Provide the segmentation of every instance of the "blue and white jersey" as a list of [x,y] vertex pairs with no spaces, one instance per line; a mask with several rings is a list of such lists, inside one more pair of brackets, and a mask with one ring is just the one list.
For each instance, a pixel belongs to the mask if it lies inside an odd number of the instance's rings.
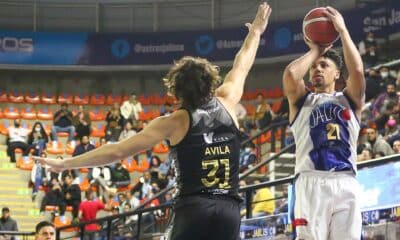
[[332,94],[322,93],[308,93],[298,106],[298,112],[291,126],[292,131],[296,142],[296,162],[295,173],[317,170],[320,171],[339,171],[352,170],[356,174],[356,163],[357,155],[356,151],[357,143],[360,127],[356,116],[347,97],[341,92],[336,92]]

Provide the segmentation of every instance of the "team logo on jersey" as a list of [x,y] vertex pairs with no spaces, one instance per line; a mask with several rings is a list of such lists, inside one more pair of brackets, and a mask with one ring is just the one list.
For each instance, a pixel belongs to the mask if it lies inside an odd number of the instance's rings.
[[339,121],[341,122],[350,120],[350,111],[342,106],[332,103],[323,103],[312,110],[310,118],[310,128],[314,128],[320,125],[321,124],[325,124],[331,122],[335,122]]
[[212,144],[213,142],[213,138],[214,132],[210,132],[208,133],[203,133],[203,137],[205,142],[208,144]]
[[214,132],[209,132],[207,133],[203,133],[203,138],[205,142],[205,143],[210,144],[214,143],[225,142],[231,139],[234,136],[231,134],[221,134],[215,135]]

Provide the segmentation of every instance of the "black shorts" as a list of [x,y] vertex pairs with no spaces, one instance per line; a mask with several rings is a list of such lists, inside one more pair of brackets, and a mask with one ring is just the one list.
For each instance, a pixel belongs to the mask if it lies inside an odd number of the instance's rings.
[[171,222],[172,227],[166,239],[169,240],[205,240],[235,240],[239,239],[240,221],[240,202],[233,198],[227,196],[209,195],[196,195],[194,196],[189,196],[179,199],[174,206],[174,215]]

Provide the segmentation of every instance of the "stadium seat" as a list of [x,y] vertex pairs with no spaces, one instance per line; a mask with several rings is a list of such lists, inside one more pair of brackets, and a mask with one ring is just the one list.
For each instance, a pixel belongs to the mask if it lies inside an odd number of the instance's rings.
[[55,95],[56,94],[50,93],[42,93],[41,102],[41,103],[46,104],[55,104],[57,103],[57,99]]
[[68,155],[72,155],[75,149],[76,145],[78,145],[78,143],[74,145],[72,145],[69,141],[66,146],[66,152]]
[[21,115],[22,119],[29,120],[35,120],[37,117],[36,112],[32,107],[28,106],[24,108],[21,111]]
[[158,94],[152,94],[151,97],[151,103],[155,105],[164,105],[165,103],[166,98],[165,100],[162,95]]
[[148,170],[150,166],[147,160],[141,160],[139,166],[138,164],[136,169],[133,170],[140,172],[144,172]]
[[[56,228],[57,228],[70,225],[72,224],[70,217],[66,216],[56,216],[53,223]],[[72,228],[67,228],[60,231],[67,232],[72,232],[79,231],[79,228],[75,227],[70,227]]]
[[129,190],[133,189],[134,185],[132,184],[130,184],[126,186],[122,186],[117,188],[117,192],[122,192],[131,191]]
[[87,168],[79,168],[79,171],[82,173],[89,173],[89,169]]
[[85,177],[79,179],[81,179],[81,181],[79,185],[82,192],[86,191],[90,188],[90,184],[88,179]]
[[255,108],[254,104],[250,103],[246,104],[244,104],[244,106],[247,112],[247,116],[253,116],[255,113]]
[[5,118],[10,119],[16,119],[20,118],[20,115],[18,109],[12,106],[8,106],[10,107],[6,107],[3,112]]
[[64,149],[62,143],[58,141],[56,145],[56,147],[55,145],[54,147],[52,142],[47,143],[47,151],[49,154],[53,154],[57,155],[64,154]]
[[[57,210],[57,206],[51,205],[46,205],[45,207],[45,211],[53,211]],[[73,211],[73,207],[71,206],[66,206],[66,211],[72,212]]]
[[3,119],[4,117],[3,111],[0,107],[0,119]]
[[43,108],[38,110],[37,117],[40,120],[53,120],[53,113],[49,108],[45,107]]
[[60,104],[64,103],[71,104],[73,103],[73,96],[71,94],[67,93],[63,93],[59,95],[57,99],[57,102]]
[[131,157],[130,158],[123,160],[122,163],[123,167],[129,172],[131,173],[132,172],[138,169],[138,165],[136,160]]
[[3,90],[0,90],[0,102],[9,102],[8,99],[7,93]]
[[16,166],[20,169],[22,170],[31,171],[33,167],[34,163],[31,157],[25,156],[20,156],[17,160]]
[[108,94],[110,95],[107,95],[106,99],[105,104],[110,105],[114,105],[112,104],[117,103],[121,104],[122,98],[120,95],[112,94]]
[[90,98],[90,104],[93,105],[104,105],[105,103],[105,96],[102,94],[93,94]]
[[92,126],[92,130],[91,135],[93,137],[104,137],[105,135],[105,127],[106,127],[104,123],[100,123],[94,124],[93,122]]
[[30,92],[29,92],[25,95],[25,99],[26,103],[35,104],[40,104],[41,101],[40,96],[38,93],[32,91]]
[[8,129],[10,126],[10,122],[6,120],[2,120],[4,121],[1,121],[0,126],[0,132],[2,135],[6,135],[7,137],[8,133]]
[[168,153],[169,151],[169,149],[167,145],[163,143],[158,143],[160,144],[156,144],[152,149],[152,152],[155,153],[159,154]]
[[8,97],[9,102],[14,103],[24,103],[24,97],[22,93],[17,91],[14,91],[9,94],[9,99]]
[[143,107],[143,111],[139,113],[139,120],[143,121],[147,121],[151,120],[152,116],[152,112],[150,110],[148,106],[144,106],[146,107]]
[[97,107],[93,108],[89,113],[90,119],[93,121],[104,121],[106,116],[105,117],[104,113]]
[[138,101],[143,105],[150,105],[151,103],[150,96],[147,94],[142,94],[138,97]]
[[75,96],[74,95],[74,99],[73,101],[75,105],[88,105],[89,103],[89,96],[84,94],[80,94]]

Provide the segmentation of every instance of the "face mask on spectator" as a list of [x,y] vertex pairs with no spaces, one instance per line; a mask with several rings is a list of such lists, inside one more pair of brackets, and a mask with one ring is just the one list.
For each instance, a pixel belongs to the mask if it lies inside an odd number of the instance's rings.
[[41,128],[39,127],[35,127],[35,131],[38,132],[40,132]]
[[390,73],[386,72],[381,72],[380,74],[382,78],[384,78],[388,77],[388,74]]
[[396,97],[397,93],[395,92],[388,92],[388,96],[394,98],[392,97]]
[[20,127],[20,123],[14,123],[14,125],[17,129],[18,128]]
[[370,42],[374,41],[374,38],[370,37],[369,38],[368,36],[366,40]]
[[252,150],[252,148],[246,147],[245,150],[246,153],[250,153]]

